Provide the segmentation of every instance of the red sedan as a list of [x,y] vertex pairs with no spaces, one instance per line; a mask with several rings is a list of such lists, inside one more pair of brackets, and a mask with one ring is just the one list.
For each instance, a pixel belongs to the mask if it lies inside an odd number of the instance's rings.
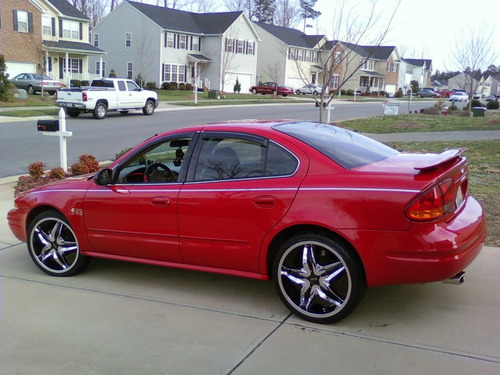
[[294,94],[293,88],[285,86],[286,85],[273,82],[266,82],[260,85],[252,86],[249,91],[254,94],[258,94],[259,93],[263,95],[267,94],[271,94],[275,96],[281,95],[284,97]]
[[367,286],[407,283],[423,283],[448,279],[465,269],[480,252],[485,238],[486,226],[482,207],[468,192],[468,171],[463,149],[447,150],[440,154],[405,154],[358,134],[332,125],[309,122],[241,122],[190,127],[157,135],[134,148],[97,175],[69,179],[33,190],[17,198],[14,209],[8,213],[9,225],[16,237],[27,243],[31,258],[42,271],[55,276],[69,276],[83,270],[93,256],[262,279],[273,279],[280,298],[293,313],[309,321],[324,323],[336,321],[348,315],[360,301]]

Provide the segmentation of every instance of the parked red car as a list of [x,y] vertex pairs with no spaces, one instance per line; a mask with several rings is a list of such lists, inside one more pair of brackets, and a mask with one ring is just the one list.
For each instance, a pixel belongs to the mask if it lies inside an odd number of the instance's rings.
[[266,82],[261,85],[252,86],[249,91],[255,94],[259,93],[263,95],[267,94],[271,94],[275,96],[281,95],[285,97],[288,95],[294,94],[293,88],[285,86],[286,85],[273,82]]
[[217,124],[185,128],[155,136],[137,146],[101,172],[40,187],[18,197],[8,216],[10,228],[18,239],[27,242],[30,256],[38,267],[48,275],[67,276],[81,272],[92,257],[98,257],[262,279],[273,279],[280,298],[293,313],[309,321],[324,323],[336,321],[348,315],[359,303],[367,286],[440,281],[454,276],[467,267],[480,252],[485,238],[486,226],[482,207],[468,192],[468,171],[463,149],[447,150],[440,154],[404,154],[361,135],[332,125],[310,122],[268,122],[260,121]]
[[442,98],[449,98],[453,93],[454,92],[444,89],[440,89],[436,91],[441,95]]

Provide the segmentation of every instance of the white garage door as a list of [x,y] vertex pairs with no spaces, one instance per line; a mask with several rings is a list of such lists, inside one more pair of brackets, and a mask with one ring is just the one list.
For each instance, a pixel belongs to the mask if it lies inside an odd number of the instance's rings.
[[36,71],[36,64],[34,63],[20,62],[6,61],[6,73],[8,73],[10,78],[12,78],[21,73],[35,73]]
[[390,94],[395,94],[396,92],[396,85],[386,84],[386,92]]
[[227,79],[226,79],[224,91],[227,92],[233,92],[234,86],[235,83],[237,78],[241,86],[241,93],[249,93],[249,91],[250,87],[254,85],[252,82],[252,75],[248,74],[231,73],[227,75]]

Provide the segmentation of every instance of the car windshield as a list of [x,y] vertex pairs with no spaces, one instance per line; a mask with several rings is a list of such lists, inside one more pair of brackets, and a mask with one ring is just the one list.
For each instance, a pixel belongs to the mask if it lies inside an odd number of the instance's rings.
[[374,163],[398,154],[399,152],[372,139],[339,127],[337,126],[312,122],[294,122],[275,125],[274,129],[296,138],[318,150],[345,168],[350,169]]

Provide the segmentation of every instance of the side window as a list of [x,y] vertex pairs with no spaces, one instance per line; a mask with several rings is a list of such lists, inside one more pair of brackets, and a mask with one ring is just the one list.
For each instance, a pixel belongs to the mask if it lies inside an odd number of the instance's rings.
[[281,147],[271,142],[251,140],[237,137],[219,138],[214,137],[203,139],[202,146],[194,174],[194,180],[198,181],[232,179],[242,179],[290,175],[296,171],[298,164],[296,157]]
[[129,91],[140,91],[140,89],[135,82],[129,81],[126,82],[128,90]]
[[263,176],[263,155],[266,148],[260,143],[241,138],[207,138],[203,139],[203,143],[196,167],[195,172],[195,180],[210,180],[233,179]]
[[298,161],[295,156],[286,150],[279,146],[273,143],[270,143],[267,150],[267,154],[265,166],[265,176],[271,176],[290,175],[296,172],[298,165]]
[[121,165],[117,183],[166,183],[177,182],[181,173],[187,166],[184,160],[191,142],[191,136],[185,136],[166,140],[164,142],[158,143],[146,149],[132,158],[122,166]]
[[118,81],[118,85],[119,91],[127,91],[126,88],[125,82],[123,81]]

